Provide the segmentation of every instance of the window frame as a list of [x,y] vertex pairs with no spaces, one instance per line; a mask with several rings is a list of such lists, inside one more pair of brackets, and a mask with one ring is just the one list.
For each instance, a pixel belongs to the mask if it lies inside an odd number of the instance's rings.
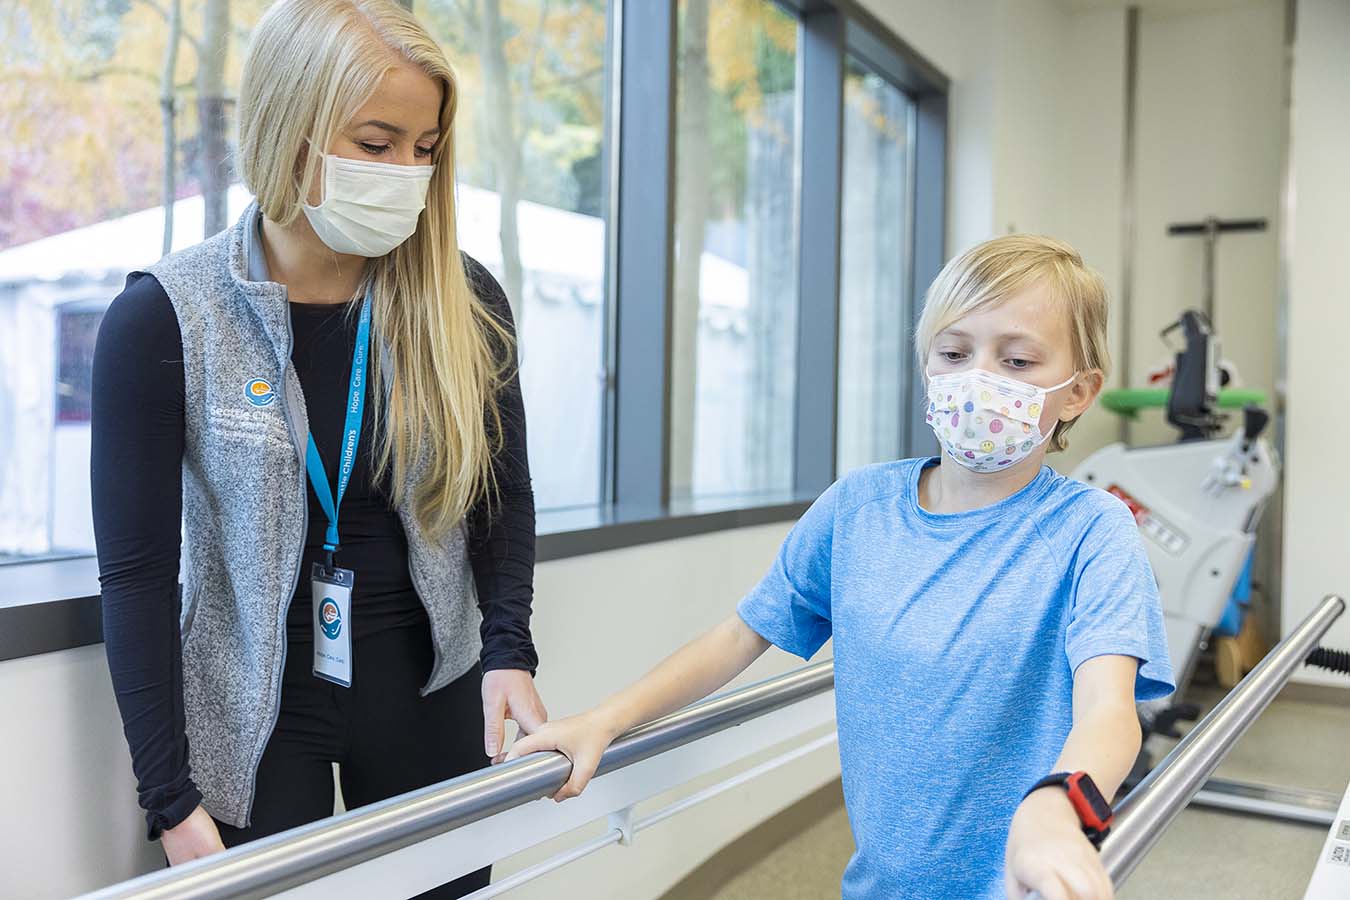
[[[904,166],[904,188],[907,201],[902,243],[896,248],[904,254],[903,266],[912,275],[902,283],[900,319],[905,339],[900,342],[903,353],[911,344],[907,339],[912,333],[921,309],[921,293],[932,279],[931,275],[922,279],[914,277],[916,248],[915,235],[916,217],[918,118],[918,96],[901,85],[894,74],[888,74],[874,67],[870,57],[861,55],[850,46],[845,49],[845,82],[847,82],[850,63],[859,71],[877,78],[908,101],[904,122],[906,144]],[[917,446],[919,437],[929,434],[926,428],[914,429],[913,422],[923,418],[923,413],[914,409],[916,403],[922,406],[924,398],[914,389],[918,372],[917,367],[902,377],[901,392],[898,398],[895,444],[902,456],[912,456],[930,448]],[[842,325],[844,300],[842,278],[843,254],[841,250],[841,282],[839,288],[840,320]],[[836,456],[836,478],[845,472]],[[839,410],[836,408],[836,433],[839,425]],[[941,258],[935,261],[940,268]]]
[[[793,496],[811,499],[834,481],[836,454],[844,62],[852,54],[911,98],[915,105],[911,248],[911,297],[920,297],[945,260],[947,95],[949,79],[853,0],[771,0],[798,18],[798,193],[796,233],[798,274],[797,374]],[[675,172],[675,115],[678,0],[661,3],[619,2],[617,103],[609,108],[619,118],[614,212],[615,262],[609,297],[614,326],[606,369],[611,398],[606,419],[608,493],[614,509],[642,514],[670,508],[670,418]],[[907,455],[926,448],[917,387],[903,398],[901,447]],[[749,493],[739,499],[747,507],[763,500]],[[912,328],[919,311],[913,302],[906,318]],[[803,178],[803,172],[828,171],[827,178]]]

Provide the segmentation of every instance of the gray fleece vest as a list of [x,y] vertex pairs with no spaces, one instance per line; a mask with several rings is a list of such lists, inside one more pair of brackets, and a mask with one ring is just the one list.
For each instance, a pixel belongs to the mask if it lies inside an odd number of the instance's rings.
[[[182,621],[183,694],[192,775],[212,816],[241,828],[250,824],[256,771],[278,716],[286,643],[286,612],[298,583],[308,522],[306,459],[308,419],[301,387],[291,360],[291,329],[286,287],[268,280],[258,236],[259,212],[252,204],[232,228],[149,267],[170,299],[181,329],[185,388],[185,442],[183,464],[184,539]],[[411,579],[428,612],[436,658],[423,694],[439,689],[467,671],[478,658],[480,617],[462,524],[438,542],[427,536],[406,507],[398,512],[406,532]],[[420,474],[415,468],[407,478],[413,484]]]

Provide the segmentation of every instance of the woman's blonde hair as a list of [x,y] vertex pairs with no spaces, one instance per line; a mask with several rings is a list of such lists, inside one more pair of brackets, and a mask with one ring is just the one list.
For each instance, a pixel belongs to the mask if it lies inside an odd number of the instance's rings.
[[[334,136],[372,95],[384,73],[402,62],[418,67],[441,86],[440,135],[431,155],[434,166],[425,208],[414,235],[386,256],[370,261],[367,277],[373,300],[373,322],[385,354],[374,369],[373,392],[379,432],[373,469],[381,478],[392,464],[394,504],[409,502],[418,524],[434,537],[442,537],[479,502],[496,491],[491,458],[500,449],[501,423],[496,393],[509,374],[511,334],[480,302],[470,286],[456,237],[454,132],[457,92],[455,77],[438,44],[408,11],[391,0],[280,0],[268,9],[255,28],[243,67],[238,108],[238,169],[265,217],[282,226],[293,223],[321,170],[322,156]],[[409,473],[417,474],[409,498]]]
[[[929,288],[915,335],[915,347],[921,366],[925,366],[936,336],[963,317],[984,308],[991,307],[1032,286],[1045,283],[1068,312],[1075,371],[1081,372],[1097,369],[1106,375],[1110,364],[1107,332],[1108,304],[1106,284],[1100,274],[1084,264],[1080,254],[1068,244],[1042,235],[1014,234],[987,241],[970,248],[947,263]],[[1048,443],[1051,452],[1067,449],[1066,434],[1077,419],[1058,423]]]

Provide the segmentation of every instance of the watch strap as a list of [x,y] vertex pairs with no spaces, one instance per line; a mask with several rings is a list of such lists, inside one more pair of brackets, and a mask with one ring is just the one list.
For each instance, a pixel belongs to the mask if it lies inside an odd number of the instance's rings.
[[1084,833],[1094,845],[1098,847],[1109,831],[1115,816],[1109,804],[1103,797],[1088,773],[1079,771],[1052,773],[1037,781],[1024,795],[1023,800],[1032,793],[1045,787],[1060,786],[1064,788],[1071,805],[1079,819]]

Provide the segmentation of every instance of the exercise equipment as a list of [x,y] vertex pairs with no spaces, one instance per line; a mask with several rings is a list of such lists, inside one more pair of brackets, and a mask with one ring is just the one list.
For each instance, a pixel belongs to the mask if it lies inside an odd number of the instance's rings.
[[[1190,309],[1161,334],[1166,339],[1179,332],[1184,343],[1176,354],[1171,389],[1112,391],[1103,397],[1104,406],[1133,417],[1140,409],[1165,406],[1167,421],[1181,432],[1178,443],[1136,448],[1117,442],[1096,452],[1074,469],[1073,477],[1108,491],[1126,503],[1138,523],[1160,591],[1170,656],[1180,695],[1192,677],[1197,662],[1247,568],[1261,516],[1278,480],[1278,460],[1263,435],[1269,421],[1261,392],[1223,388],[1218,371],[1218,342],[1205,315]],[[1140,707],[1146,730],[1175,735],[1174,721],[1194,718],[1198,710],[1190,705],[1161,701]],[[1229,437],[1220,437],[1229,416],[1221,410],[1241,408],[1241,422]]]
[[1168,224],[1167,231],[1168,236],[1200,236],[1204,237],[1203,286],[1202,295],[1203,311],[1208,323],[1213,323],[1215,319],[1215,264],[1218,235],[1225,233],[1266,231],[1267,220],[1262,218],[1223,220],[1211,215],[1199,222]]

